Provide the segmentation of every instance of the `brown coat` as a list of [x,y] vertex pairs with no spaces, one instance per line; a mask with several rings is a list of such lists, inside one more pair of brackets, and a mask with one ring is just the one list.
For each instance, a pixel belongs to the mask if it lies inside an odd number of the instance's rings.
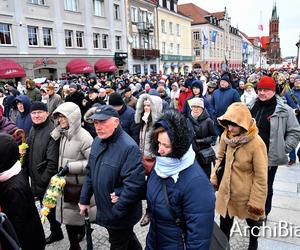
[[[258,130],[254,121],[245,105],[240,103],[237,103],[232,105],[223,116],[219,118],[220,125],[225,121],[232,121],[246,129],[246,132],[242,135],[246,135],[248,142],[239,144],[237,146],[227,145],[225,169],[223,177],[219,187],[216,203],[216,211],[225,218],[227,211],[230,216],[237,216],[241,219],[249,218],[254,220],[258,220],[264,218],[264,211],[267,194],[267,180],[268,166],[266,146],[258,134]],[[226,144],[224,138],[229,134],[226,128],[222,135],[218,149],[217,160],[215,169],[217,169],[222,160],[224,153]],[[215,171],[213,171],[211,178],[212,185],[217,186],[217,181]]]

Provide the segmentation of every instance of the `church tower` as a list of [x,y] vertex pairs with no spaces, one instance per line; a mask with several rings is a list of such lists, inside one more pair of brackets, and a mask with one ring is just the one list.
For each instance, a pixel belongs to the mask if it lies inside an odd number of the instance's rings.
[[277,12],[276,2],[275,4],[272,11],[272,15],[269,24],[269,41],[267,51],[267,57],[269,64],[279,64],[282,62],[281,55],[280,41],[279,34],[279,17],[277,13]]

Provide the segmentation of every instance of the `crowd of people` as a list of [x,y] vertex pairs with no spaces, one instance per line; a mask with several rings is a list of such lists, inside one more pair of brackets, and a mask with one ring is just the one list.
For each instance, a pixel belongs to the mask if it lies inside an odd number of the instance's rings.
[[[44,249],[46,245],[63,239],[62,223],[65,225],[71,250],[81,249],[79,243],[84,237],[84,215],[88,212],[91,220],[107,229],[112,249],[143,249],[132,228],[140,221],[141,226],[150,225],[146,241],[146,249],[210,249],[214,226],[215,210],[220,216],[220,228],[229,241],[234,217],[245,219],[249,227],[249,250],[257,249],[259,227],[266,222],[272,207],[273,184],[278,166],[285,164],[290,167],[300,158],[300,150],[296,151],[300,138],[300,76],[297,71],[286,70],[272,71],[256,71],[238,70],[227,72],[193,72],[182,75],[176,73],[166,76],[158,74],[144,75],[130,75],[126,73],[118,77],[78,77],[45,82],[38,88],[31,79],[27,79],[24,85],[9,80],[0,90],[0,208],[12,223],[22,249]],[[42,201],[52,176],[58,173],[66,178],[66,187],[55,208],[51,208],[48,218],[51,234],[45,237],[35,204]],[[19,128],[23,130],[28,148],[25,155],[25,160],[20,163],[18,146],[22,142],[18,133]],[[0,246],[5,250],[9,243],[0,237]],[[142,214],[142,200],[147,200],[146,213]],[[224,173],[220,180],[219,171],[222,167]],[[27,223],[32,230],[24,230]],[[217,153],[213,148],[217,143]]]

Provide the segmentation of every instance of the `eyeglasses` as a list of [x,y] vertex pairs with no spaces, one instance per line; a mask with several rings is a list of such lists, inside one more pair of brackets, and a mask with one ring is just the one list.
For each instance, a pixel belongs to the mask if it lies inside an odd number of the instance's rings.
[[33,111],[32,110],[31,115],[39,115],[44,113],[47,111]]

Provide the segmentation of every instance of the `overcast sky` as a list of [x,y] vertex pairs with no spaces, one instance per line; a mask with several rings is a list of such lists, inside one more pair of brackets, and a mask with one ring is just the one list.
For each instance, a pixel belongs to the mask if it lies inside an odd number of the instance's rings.
[[[273,0],[179,0],[177,4],[189,3],[193,3],[209,12],[223,11],[226,5],[228,13],[231,18],[231,25],[238,28],[249,36],[258,36],[258,25],[261,18],[262,22],[264,31],[263,30],[264,35],[269,35],[269,21],[271,17],[273,8],[275,1]],[[295,44],[299,41],[300,29],[300,0],[277,0],[276,3],[280,22],[279,27],[279,33],[282,56],[284,57],[289,56],[296,56],[297,52],[297,48]]]

